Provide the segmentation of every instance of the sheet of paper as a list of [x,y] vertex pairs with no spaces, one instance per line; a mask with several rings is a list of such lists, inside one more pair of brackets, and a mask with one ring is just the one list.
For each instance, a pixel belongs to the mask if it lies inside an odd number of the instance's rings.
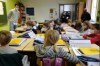
[[100,62],[88,62],[88,64],[87,62],[88,66],[100,66]]
[[72,49],[76,56],[81,56],[81,53],[77,50],[80,48],[74,47],[72,47]]
[[29,38],[35,38],[36,36],[34,32],[32,31],[27,34],[31,37]]
[[35,40],[39,40],[43,42],[44,42],[44,36],[40,36],[38,35],[35,39]]
[[89,40],[81,39],[78,39],[74,40],[69,40],[69,43],[71,47],[91,47],[91,41]]

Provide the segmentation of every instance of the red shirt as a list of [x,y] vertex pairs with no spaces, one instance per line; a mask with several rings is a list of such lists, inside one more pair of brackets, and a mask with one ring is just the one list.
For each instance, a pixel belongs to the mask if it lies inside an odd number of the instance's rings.
[[92,45],[94,43],[100,46],[100,34],[90,34],[88,35],[84,35],[83,38],[87,39],[87,37],[91,37],[90,38]]

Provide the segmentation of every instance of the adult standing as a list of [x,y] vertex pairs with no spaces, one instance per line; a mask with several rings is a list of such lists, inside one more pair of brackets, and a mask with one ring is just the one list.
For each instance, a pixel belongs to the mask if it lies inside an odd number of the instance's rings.
[[66,16],[66,12],[63,12],[61,16],[61,21],[62,23],[66,23],[67,21]]
[[20,18],[19,5],[17,4],[15,4],[15,8],[10,10],[9,15],[8,13],[8,17],[10,24],[10,31],[14,31],[17,27],[19,16]]
[[82,12],[81,18],[82,22],[86,21],[90,21],[91,20],[91,16],[89,12],[87,12],[87,9],[84,9],[83,14]]

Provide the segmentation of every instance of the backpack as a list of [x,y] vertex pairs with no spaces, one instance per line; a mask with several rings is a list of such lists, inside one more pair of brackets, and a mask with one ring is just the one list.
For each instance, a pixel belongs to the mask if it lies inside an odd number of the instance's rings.
[[62,66],[63,59],[61,58],[49,59],[51,58],[43,58],[43,66]]
[[[48,58],[43,58],[43,66],[62,66],[63,59],[61,58],[56,57],[56,54],[54,59],[53,59],[46,57]],[[50,49],[50,48],[49,47],[49,49]],[[47,51],[46,50],[46,52],[47,52]]]

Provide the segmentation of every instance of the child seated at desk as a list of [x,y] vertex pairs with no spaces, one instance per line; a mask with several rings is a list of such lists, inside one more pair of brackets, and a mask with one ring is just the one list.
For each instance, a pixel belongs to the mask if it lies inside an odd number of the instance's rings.
[[59,39],[59,32],[56,30],[48,30],[45,34],[44,44],[43,45],[37,44],[39,45],[35,45],[36,56],[37,55],[39,57],[47,57],[54,58],[56,54],[57,57],[59,57],[63,58],[70,62],[77,63],[79,61],[77,57],[74,55],[72,55],[70,54],[61,47],[58,47],[55,45]]
[[3,30],[1,31],[0,32],[0,54],[10,54],[17,53],[17,50],[14,49],[9,46],[9,42],[11,41],[12,36],[10,32],[8,31]]
[[82,25],[80,21],[76,20],[75,20],[71,26],[72,27],[77,30],[80,31],[81,31],[82,27]]
[[33,29],[34,23],[32,21],[28,21],[26,24],[25,28],[23,28],[27,30],[26,31],[32,30],[36,35],[37,33],[37,31],[34,27]]
[[62,31],[64,31],[62,27],[60,22],[55,22],[54,27],[53,25],[53,29],[59,31],[60,35]]
[[31,23],[33,23],[33,27],[31,28],[36,29],[37,29],[39,25],[37,22],[38,21],[34,21]]
[[90,25],[88,21],[84,21],[86,22],[83,22],[82,28],[81,35],[89,34],[93,33],[92,32],[90,28]]
[[43,25],[42,29],[41,30],[42,33],[45,33],[50,27],[48,22],[45,22]]
[[91,28],[92,28],[94,33],[82,36],[84,37],[82,38],[89,39],[90,39],[92,44],[94,44],[92,43],[96,44],[100,46],[100,24],[92,24]]

